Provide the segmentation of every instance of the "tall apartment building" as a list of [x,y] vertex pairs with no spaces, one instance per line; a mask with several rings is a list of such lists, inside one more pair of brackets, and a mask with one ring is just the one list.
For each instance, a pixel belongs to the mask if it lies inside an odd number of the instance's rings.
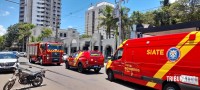
[[[88,35],[93,35],[95,33],[100,33],[103,37],[103,39],[106,39],[106,27],[99,27],[100,22],[101,24],[101,20],[99,20],[99,18],[102,14],[101,15],[100,10],[103,10],[106,6],[107,5],[108,5],[114,8],[114,5],[110,3],[106,2],[103,2],[99,3],[95,5],[90,6],[86,12],[85,15],[85,33]],[[114,38],[114,36],[112,32],[111,34],[111,38]]]
[[61,14],[61,0],[20,0],[20,5],[19,18],[19,22],[24,22],[31,23],[37,26],[51,27],[55,29],[56,25],[59,29],[61,27],[57,24],[60,24],[61,20],[60,22]]

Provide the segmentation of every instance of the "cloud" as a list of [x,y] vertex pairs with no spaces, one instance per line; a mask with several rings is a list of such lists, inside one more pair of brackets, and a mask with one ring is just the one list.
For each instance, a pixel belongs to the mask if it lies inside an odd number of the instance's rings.
[[4,29],[6,28],[1,25],[0,26],[0,36],[4,35],[7,31],[8,30]]
[[0,17],[1,16],[6,16],[10,15],[10,12],[8,11],[1,11]]
[[11,9],[15,9],[15,8],[11,6],[12,7],[8,7]]
[[178,0],[169,0],[170,3],[173,3]]
[[74,28],[72,26],[68,26],[68,28]]

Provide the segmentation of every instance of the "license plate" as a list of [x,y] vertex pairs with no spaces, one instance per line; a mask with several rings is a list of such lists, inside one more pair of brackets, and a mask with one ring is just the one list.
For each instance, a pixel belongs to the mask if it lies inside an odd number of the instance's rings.
[[59,60],[57,59],[53,59],[57,61]]
[[94,68],[98,68],[98,66],[94,66]]

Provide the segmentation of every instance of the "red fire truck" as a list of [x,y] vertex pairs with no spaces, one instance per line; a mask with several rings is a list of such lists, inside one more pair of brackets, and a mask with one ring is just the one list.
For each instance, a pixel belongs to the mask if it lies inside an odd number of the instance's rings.
[[108,76],[108,79],[112,81],[116,78],[146,86],[161,90],[200,90],[200,57],[199,59],[200,51],[200,31],[194,31],[190,33],[185,33],[169,35],[158,36],[150,37],[135,39],[131,39],[124,42],[123,43],[108,62],[106,66],[106,72]]
[[35,43],[29,43],[27,49],[27,53],[29,60],[30,64],[31,63],[39,62],[41,65],[48,64],[54,64],[61,65],[59,64],[63,63],[62,57],[63,53],[62,47],[62,43],[54,42],[37,42]]

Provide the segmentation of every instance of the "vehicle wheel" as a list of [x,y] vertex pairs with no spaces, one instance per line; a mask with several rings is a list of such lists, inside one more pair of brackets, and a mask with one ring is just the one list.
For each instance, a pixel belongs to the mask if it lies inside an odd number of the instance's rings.
[[62,63],[57,63],[57,66],[60,66],[61,64]]
[[164,87],[163,90],[180,90],[180,88],[175,84],[171,83],[167,83]]
[[37,87],[41,85],[43,81],[43,78],[40,76],[38,76],[33,80],[32,85],[35,87]]
[[29,58],[29,62],[32,63],[33,63],[35,62],[31,59],[33,58]]
[[78,72],[83,73],[84,71],[83,65],[80,63],[78,65]]
[[100,68],[96,68],[94,69],[95,73],[100,73],[98,72],[102,69]]
[[41,60],[40,58],[40,65],[44,65],[43,62],[42,58]]
[[114,81],[114,75],[112,71],[113,70],[109,70],[107,76],[108,74],[108,80],[110,81]]
[[65,65],[66,69],[70,69],[70,66],[67,60],[65,63]]
[[15,83],[15,81],[9,81],[4,85],[3,90],[10,90],[13,86]]

